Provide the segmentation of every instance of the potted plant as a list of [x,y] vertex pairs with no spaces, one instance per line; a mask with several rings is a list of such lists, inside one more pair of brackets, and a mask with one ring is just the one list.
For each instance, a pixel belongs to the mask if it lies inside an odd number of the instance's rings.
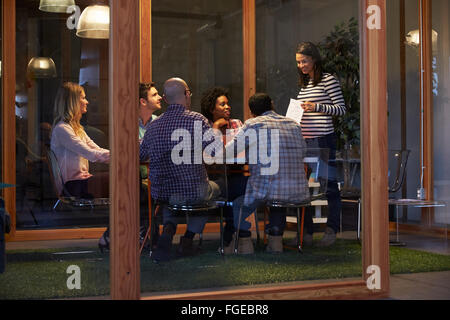
[[359,158],[360,132],[360,101],[359,72],[359,40],[358,21],[354,18],[350,18],[347,22],[343,22],[335,26],[333,31],[320,42],[318,46],[324,62],[323,66],[325,71],[335,75],[340,83],[346,104],[347,110],[345,115],[334,119],[335,130],[338,137],[337,150],[351,150],[357,153],[352,155]]

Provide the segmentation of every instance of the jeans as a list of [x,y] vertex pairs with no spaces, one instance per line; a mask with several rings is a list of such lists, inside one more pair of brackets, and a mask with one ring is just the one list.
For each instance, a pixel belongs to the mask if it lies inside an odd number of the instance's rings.
[[[328,209],[327,226],[334,230],[335,233],[339,230],[340,220],[340,215],[342,207],[340,192],[337,183],[336,154],[336,142],[337,138],[335,133],[333,133],[322,137],[305,139],[308,148],[329,148],[328,173],[328,180],[326,194],[328,205]],[[312,218],[314,210],[314,207],[307,207],[305,213],[305,228],[307,233],[312,234],[313,232],[313,222]]]
[[[188,218],[187,227],[187,231],[194,233],[202,233],[205,225],[208,219],[206,215],[203,216],[199,215],[197,216],[193,216]],[[163,221],[163,225],[170,223],[175,227],[175,231],[178,223],[177,218],[164,204],[161,209],[162,209]],[[209,181],[208,193],[204,201],[207,201],[218,197],[221,193],[220,188],[215,182]]]
[[[248,206],[244,205],[244,196],[240,196],[233,201],[233,207],[234,225],[237,231],[239,227],[239,237],[249,237],[251,234],[250,230],[251,225],[246,219],[250,214],[254,212],[257,208],[263,205],[266,202],[257,200],[252,203]],[[286,224],[286,209],[282,208],[276,208],[274,207],[270,209],[269,220],[269,224],[265,228],[269,234],[275,236],[282,235],[284,231]],[[240,226],[238,226],[240,211],[242,207],[242,212],[241,217]]]
[[[233,201],[240,196],[244,195],[245,193],[248,176],[244,176],[244,175],[240,173],[234,174],[233,172],[228,178],[228,183],[227,187],[228,191],[227,197],[227,201]],[[232,235],[235,231],[234,222],[235,221],[233,213],[233,207],[227,206],[224,209],[224,218],[225,222],[224,233],[224,240],[227,245],[232,239]]]

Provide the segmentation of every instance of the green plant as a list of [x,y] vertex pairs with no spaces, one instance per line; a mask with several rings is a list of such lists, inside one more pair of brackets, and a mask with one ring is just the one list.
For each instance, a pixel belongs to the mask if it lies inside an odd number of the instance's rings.
[[324,61],[324,70],[329,73],[334,74],[340,82],[347,109],[346,115],[340,117],[336,117],[334,120],[335,129],[338,136],[338,149],[348,148],[350,145],[359,146],[360,142],[360,101],[359,72],[359,40],[358,21],[354,18],[350,18],[347,22],[343,22],[335,26],[333,31],[322,41],[317,45]]

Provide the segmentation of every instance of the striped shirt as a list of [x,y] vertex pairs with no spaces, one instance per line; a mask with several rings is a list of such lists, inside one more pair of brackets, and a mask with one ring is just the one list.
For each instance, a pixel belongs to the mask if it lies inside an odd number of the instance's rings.
[[304,102],[312,102],[316,103],[316,108],[315,112],[305,112],[302,117],[301,124],[302,132],[305,139],[318,137],[330,134],[334,132],[332,116],[343,116],[346,111],[345,103],[339,83],[334,76],[328,73],[324,73],[321,81],[315,87],[312,80],[310,80],[306,88],[302,88],[298,94],[297,99]]

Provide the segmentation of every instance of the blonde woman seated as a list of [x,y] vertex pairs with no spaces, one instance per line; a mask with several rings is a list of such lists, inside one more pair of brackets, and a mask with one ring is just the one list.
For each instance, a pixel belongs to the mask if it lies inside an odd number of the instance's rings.
[[56,156],[64,183],[65,189],[72,196],[89,199],[89,198],[108,197],[108,185],[109,183],[107,174],[98,174],[94,175],[89,172],[89,161],[94,162],[109,162],[110,153],[109,150],[101,148],[87,135],[80,123],[81,116],[86,113],[88,103],[83,87],[75,83],[67,82],[60,87],[55,100],[55,118],[51,138],[51,149]]

